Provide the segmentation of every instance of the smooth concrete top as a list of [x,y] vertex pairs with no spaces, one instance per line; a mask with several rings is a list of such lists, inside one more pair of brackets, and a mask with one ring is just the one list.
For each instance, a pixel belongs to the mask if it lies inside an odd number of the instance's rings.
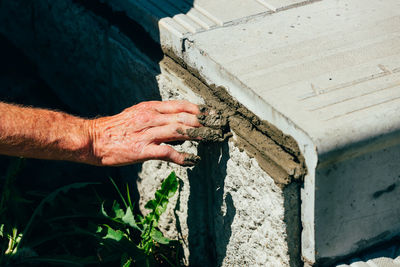
[[[122,10],[142,24],[156,40],[173,49],[179,56],[190,44],[189,54],[195,50],[200,51],[204,57],[193,62],[200,71],[207,68],[210,62],[223,69],[227,77],[234,77],[235,82],[255,100],[244,103],[250,110],[263,109],[265,105],[287,118],[297,127],[301,129],[312,139],[321,155],[353,144],[400,130],[400,25],[400,1],[396,0],[324,0],[320,1],[300,0],[205,0],[157,1],[134,0],[121,2],[104,0],[118,10]],[[213,83],[215,79],[204,70],[203,75]],[[222,82],[233,96],[241,96]],[[157,23],[160,19],[160,31]]]
[[[379,150],[389,146],[394,146],[400,142],[400,0],[320,0],[322,1],[291,3],[270,11],[236,19],[232,23],[192,33],[174,18],[165,18],[159,21],[161,44],[171,50],[191,67],[197,70],[208,83],[226,87],[229,93],[262,119],[267,120],[285,133],[295,138],[304,155],[308,171],[302,192],[302,256],[309,263],[315,262],[318,258],[327,256],[326,250],[319,253],[323,247],[314,241],[323,234],[323,226],[316,230],[316,219],[321,219],[322,214],[332,206],[316,203],[315,194],[319,192],[318,202],[324,198],[329,202],[328,194],[321,196],[319,189],[315,184],[317,167],[358,155]],[[337,233],[340,237],[351,235],[351,241],[332,257],[341,256],[354,251],[357,242],[364,239],[370,240],[372,231],[366,226],[359,231],[371,231],[364,235],[360,233],[353,235],[349,232]],[[346,173],[338,176],[353,180],[357,183],[363,183],[363,176],[354,174],[349,168],[337,171]],[[361,220],[354,220],[353,227],[366,224]],[[389,222],[384,224],[383,229],[393,229]],[[226,12],[230,13],[232,7],[226,5]],[[365,195],[364,191],[358,191],[356,196]],[[361,216],[361,212],[355,212],[353,216]],[[380,229],[374,229],[379,236]],[[339,238],[335,245],[340,246]]]
[[[255,18],[249,21],[228,27],[220,27],[188,35],[181,29],[182,35],[210,61],[214,62],[242,84],[243,90],[251,90],[255,98],[261,98],[263,102],[290,119],[296,126],[304,130],[314,142],[320,154],[334,150],[387,133],[398,131],[400,127],[400,62],[400,0],[371,1],[357,0],[325,0],[300,7]],[[170,20],[165,19],[160,22],[168,29],[174,26]],[[238,15],[227,11],[231,20],[238,19]],[[196,69],[208,68],[205,63]],[[261,12],[268,5],[259,8]],[[221,21],[226,21],[221,15]]]
[[175,25],[175,30],[177,30],[182,34],[196,33],[219,27],[237,24],[255,17],[262,16],[293,7],[305,4],[317,0],[220,0],[216,1],[212,0],[130,0],[124,1],[102,0],[118,11],[123,11],[129,16],[137,21],[153,36],[156,41],[159,41],[159,34],[158,21],[162,19],[167,20],[172,20]]
[[[321,219],[325,211],[332,207],[325,208],[320,198],[329,200],[315,184],[315,168],[336,160],[337,156],[344,160],[349,154],[372,152],[375,148],[383,150],[382,141],[387,147],[400,143],[400,0],[328,0],[312,1],[290,0],[183,0],[179,1],[163,0],[142,0],[118,1],[104,0],[118,10],[122,10],[141,24],[165,48],[167,53],[172,52],[200,74],[208,83],[225,87],[231,95],[262,119],[267,120],[285,133],[295,138],[304,156],[308,170],[302,193],[302,256],[311,264],[324,253],[319,253],[321,246],[315,243],[316,237],[321,237],[321,229],[315,234],[316,219]],[[358,183],[363,177],[353,175],[353,166],[338,171],[340,177]],[[352,242],[371,237],[360,234],[346,245],[353,246]],[[360,220],[354,220],[353,226],[363,225]],[[319,191],[318,206],[315,197],[315,191]],[[337,256],[350,251],[338,251]],[[358,145],[361,150],[351,149]],[[357,196],[365,193],[359,190]],[[323,182],[319,176],[319,186]],[[351,232],[343,232],[341,237]],[[354,216],[363,214],[357,211]],[[360,232],[367,228],[360,227]]]

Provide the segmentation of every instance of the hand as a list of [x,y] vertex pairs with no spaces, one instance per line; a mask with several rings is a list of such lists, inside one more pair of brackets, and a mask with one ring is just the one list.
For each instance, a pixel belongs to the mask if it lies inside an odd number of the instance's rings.
[[170,146],[162,144],[166,142],[201,139],[198,137],[190,137],[185,133],[189,129],[202,127],[197,118],[200,113],[198,106],[187,101],[174,100],[162,102],[158,101],[144,102],[126,109],[122,112],[114,116],[98,118],[91,121],[90,128],[94,160],[93,164],[104,166],[118,166],[142,162],[147,160],[156,159],[164,160],[176,163],[182,165],[194,165],[200,158],[195,155],[179,152]]

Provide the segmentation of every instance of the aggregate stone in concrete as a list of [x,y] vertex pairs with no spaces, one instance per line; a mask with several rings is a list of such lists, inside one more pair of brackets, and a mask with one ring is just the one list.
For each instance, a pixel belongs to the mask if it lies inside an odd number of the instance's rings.
[[[144,205],[152,197],[164,178],[172,171],[176,172],[181,181],[179,193],[171,202],[166,213],[162,216],[160,225],[167,236],[182,239],[187,262],[194,266],[290,266],[290,260],[286,229],[283,191],[275,183],[258,165],[257,161],[238,149],[232,140],[219,143],[210,144],[186,142],[176,149],[199,154],[203,159],[197,166],[189,168],[159,161],[144,162],[138,183],[138,189],[140,193],[140,206],[145,213]],[[201,99],[194,95],[190,96],[191,92],[178,82],[173,82],[162,74],[159,78],[161,94],[169,99],[184,98],[201,104]]]
[[400,138],[400,75],[400,40],[398,34],[400,23],[400,2],[396,0],[383,1],[341,0],[335,1],[323,0],[281,11],[232,25],[187,35],[168,35],[175,27],[167,20],[160,21],[161,41],[167,47],[166,52],[177,56],[208,83],[226,88],[228,92],[250,110],[296,140],[304,156],[308,171],[302,192],[302,257],[310,264],[318,263],[327,264],[400,234],[400,226],[397,219],[400,213],[398,188],[400,168],[398,157]]
[[[52,87],[61,89],[55,92],[73,109],[89,115],[112,113],[138,101],[161,98],[154,77],[159,71],[157,61],[145,47],[133,41],[134,36],[113,17],[117,15],[130,25],[129,19],[136,19],[150,33],[154,40],[160,41],[165,51],[196,71],[207,83],[225,87],[229,94],[255,114],[296,140],[305,159],[308,171],[302,191],[302,256],[309,264],[331,261],[390,238],[400,233],[398,196],[400,167],[398,162],[400,133],[399,49],[400,4],[398,0],[377,1],[350,0],[296,1],[255,1],[261,5],[260,9],[244,10],[241,15],[236,9],[245,2],[230,1],[221,17],[211,1],[193,1],[193,7],[172,8],[171,2],[166,13],[159,6],[161,1],[136,11],[131,6],[132,1],[118,5],[108,1],[119,13],[99,12],[83,5],[86,1],[54,1],[42,0],[31,2],[28,8],[24,1],[0,1],[0,31],[25,52],[37,64],[41,75]],[[230,197],[236,210],[233,221],[227,220],[227,231],[199,230],[200,234],[190,244],[190,231],[186,236],[189,246],[204,236],[211,240],[234,240],[239,218],[248,218],[252,215],[238,208],[246,198],[244,194],[236,201],[237,192],[221,185],[224,191],[207,191],[222,183],[201,176],[193,169],[201,178],[187,181],[205,181],[212,185],[202,188],[200,183],[188,190],[200,199],[206,198],[208,204],[194,216],[197,220],[210,221],[224,202],[229,212]],[[227,243],[226,248],[235,243],[223,241],[211,241],[197,247],[209,259],[224,262],[232,259],[246,261],[232,251],[215,245]],[[214,169],[223,177],[230,173],[229,164],[237,152],[231,143],[221,143],[219,148],[228,155],[225,170]],[[254,159],[243,158],[236,162],[248,171],[240,176],[256,173],[257,167],[243,167]],[[257,194],[259,188],[252,188],[253,179],[250,183],[245,183],[251,190],[247,194],[258,201],[267,191]],[[264,246],[265,251],[257,255],[260,261],[276,263],[278,256],[270,257]],[[198,153],[211,158],[221,152],[208,152],[208,146],[200,145]],[[270,221],[277,233],[283,229],[283,218]],[[239,245],[235,250],[247,251],[253,239],[245,237],[246,245]],[[175,89],[161,95],[173,97],[181,94]],[[214,219],[206,226],[221,230]],[[255,241],[254,251],[261,251],[261,241]],[[287,243],[278,237],[275,247]],[[216,156],[203,170],[219,161]],[[156,25],[159,19],[169,15],[174,18],[162,18],[159,30]],[[254,254],[245,252],[253,264]],[[198,99],[190,94],[184,97],[193,100]],[[288,257],[282,257],[282,264],[288,263]],[[223,185],[229,185],[230,178],[225,178]],[[224,253],[233,257],[222,260]],[[260,234],[255,240],[263,240],[264,235]],[[258,211],[263,221],[270,222]],[[194,247],[192,257],[197,257]],[[142,4],[149,1],[134,1]],[[153,16],[157,9],[160,14]]]
[[[300,225],[298,219],[286,218],[290,205],[281,188],[276,185],[273,179],[259,167],[257,161],[235,147],[233,140],[212,144],[195,144],[187,142],[180,149],[197,153],[204,159],[194,168],[183,168],[172,164],[157,162],[148,162],[143,164],[138,185],[141,193],[141,204],[151,197],[163,178],[167,176],[171,170],[175,170],[182,181],[179,197],[171,205],[161,224],[162,229],[171,237],[179,236],[183,242],[188,264],[206,266],[285,266],[300,259],[300,254],[289,248],[288,241],[294,236],[288,233],[287,220],[293,220],[293,224]],[[205,102],[177,80],[173,82],[164,76],[160,76],[158,85],[155,76],[160,72],[157,60],[152,53],[146,53],[146,45],[141,44],[123,27],[105,13],[99,13],[77,1],[53,1],[41,0],[30,3],[29,10],[23,1],[0,2],[0,31],[19,47],[37,64],[39,73],[61,99],[73,110],[86,115],[110,114],[141,101],[160,98],[166,99],[185,98],[197,103]],[[293,195],[298,198],[299,188],[293,188]],[[126,176],[135,176],[135,171]],[[126,174],[132,169],[126,168]],[[297,211],[297,203],[293,209]],[[139,35],[135,38],[145,38]]]

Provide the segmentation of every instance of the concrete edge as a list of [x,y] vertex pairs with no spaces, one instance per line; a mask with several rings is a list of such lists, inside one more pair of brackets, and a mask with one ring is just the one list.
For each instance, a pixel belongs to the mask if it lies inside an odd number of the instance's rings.
[[185,66],[183,62],[173,61],[178,57],[170,53],[160,63],[160,65],[171,71],[196,93],[207,99],[207,105],[211,106],[218,109],[222,108],[232,110],[232,116],[229,117],[229,125],[237,137],[235,142],[238,147],[245,150],[250,156],[254,157],[258,160],[259,164],[268,174],[272,176],[278,186],[284,187],[294,181],[301,181],[307,172],[304,162],[304,158],[301,154],[299,148],[295,146],[295,141],[289,136],[285,135],[275,127],[271,126],[268,122],[260,120],[255,114],[248,110],[240,103],[230,97],[225,88],[207,84],[199,75],[196,71]]
[[[240,150],[244,150],[250,157],[254,157],[257,161],[262,169],[272,176],[275,183],[281,188],[284,201],[284,215],[283,219],[286,226],[287,242],[290,266],[302,266],[301,247],[301,193],[302,179],[296,179],[277,163],[257,148],[265,146],[266,143],[270,146],[264,150],[278,150],[282,153],[279,155],[286,159],[286,164],[300,166],[299,162],[294,162],[294,157],[286,152],[276,143],[271,140],[269,136],[261,132],[253,125],[250,126],[249,118],[241,114],[234,114],[230,120],[230,128],[234,133],[233,142]],[[208,85],[193,75],[193,73],[183,67],[171,58],[167,56],[159,63],[163,74],[176,77],[187,86],[195,93],[206,99],[207,104],[213,106],[216,102],[228,105],[233,103],[231,102],[227,103],[227,99],[221,98],[220,89],[215,91],[217,88]],[[306,169],[303,168],[301,178],[305,175]],[[232,108],[239,109],[244,109],[244,107],[237,108],[238,103]],[[253,114],[253,121],[256,116]]]

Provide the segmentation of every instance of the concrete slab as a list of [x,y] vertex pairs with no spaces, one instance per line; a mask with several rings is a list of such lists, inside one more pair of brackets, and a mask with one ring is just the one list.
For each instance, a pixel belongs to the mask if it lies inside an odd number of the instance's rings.
[[[316,143],[320,154],[345,146],[367,136],[383,134],[385,130],[374,125],[383,123],[380,118],[370,117],[370,126],[354,134],[347,132],[356,123],[364,124],[371,110],[382,109],[374,114],[384,113],[387,117],[386,106],[381,103],[393,102],[393,106],[398,106],[399,97],[398,82],[400,67],[399,60],[400,56],[399,35],[400,15],[398,1],[386,1],[378,5],[374,3],[360,5],[359,1],[339,1],[334,3],[327,1],[269,16],[255,23],[220,29],[193,36],[194,47],[204,50],[209,58],[221,65],[231,75],[243,83],[266,102],[273,106],[307,132]],[[394,126],[400,119],[393,111]],[[338,134],[338,129],[346,131]]]
[[[159,188],[159,181],[174,169],[182,180],[179,196],[160,226],[168,235],[182,240],[188,261],[191,266],[296,266],[300,265],[300,183],[294,183],[285,188],[276,182],[277,176],[271,177],[262,167],[276,169],[284,182],[289,176],[299,176],[302,172],[301,164],[260,132],[253,130],[249,121],[235,115],[235,137],[222,143],[199,144],[186,143],[178,148],[199,153],[204,160],[195,168],[184,168],[172,164],[152,161],[141,166],[139,189],[142,204],[155,193],[151,189]],[[112,11],[109,6],[85,5],[80,2],[41,0],[34,3],[29,9],[25,9],[24,1],[2,2],[0,10],[0,31],[22,48],[37,65],[41,75],[67,105],[78,111],[89,111],[90,116],[97,114],[113,114],[139,101],[158,99],[161,93],[162,99],[183,98],[199,103],[205,101],[220,104],[207,86],[200,81],[194,83],[191,74],[176,63],[167,65],[168,57],[159,64],[160,57],[150,49],[154,43],[135,23],[127,18],[127,12]],[[249,139],[259,139],[259,147],[270,147],[263,152],[274,159],[261,166],[259,161],[247,153],[252,142],[236,145],[241,135]],[[171,25],[169,35],[182,37],[176,27],[184,27],[173,18],[166,19]],[[137,167],[122,168],[124,179],[133,181],[137,174]],[[29,26],[36,17],[34,35]],[[239,132],[241,123],[249,126]],[[196,94],[201,86],[204,96]],[[191,86],[184,83],[187,77]],[[155,85],[156,75],[159,83]],[[229,108],[238,108],[238,104]],[[185,77],[180,77],[185,70]],[[265,127],[271,126],[260,122]]]
[[258,0],[259,2],[275,12],[291,8],[297,6],[299,6],[307,4],[311,2],[313,2],[316,0]]
[[[203,147],[202,152],[208,160],[194,173],[184,168],[179,171],[190,191],[182,194],[191,207],[175,215],[185,227],[185,218],[200,216],[205,228],[199,227],[196,220],[188,222],[194,235],[182,237],[195,252],[192,257],[209,253],[205,261],[227,266],[232,265],[270,266],[295,265],[298,259],[297,247],[301,244],[302,256],[308,265],[329,263],[399,234],[400,163],[396,161],[400,156],[400,49],[400,1],[326,0],[316,2],[291,0],[227,1],[120,1],[103,0],[107,7],[112,6],[116,16],[127,16],[141,24],[150,35],[163,46],[164,52],[192,71],[185,76],[202,78],[197,84],[210,88],[208,98],[225,90],[230,94],[222,101],[229,101],[239,111],[250,115],[238,123],[247,123],[257,131],[243,137],[250,139],[257,135],[265,136],[265,142],[256,143],[255,154],[269,154],[270,161],[260,162],[245,153],[255,148],[248,143],[239,149],[230,141],[221,146]],[[159,86],[164,98],[184,97],[193,101],[197,99],[196,87],[179,86],[178,72],[174,74],[148,54],[143,55],[143,47],[131,40],[111,18],[88,12],[75,2],[61,1],[52,6],[45,0],[35,2],[35,12],[24,10],[22,2],[3,2],[3,18],[12,17],[16,19],[4,19],[0,29],[38,63],[47,82],[60,90],[62,99],[71,94],[63,84],[67,81],[79,88],[69,104],[81,107],[84,100],[83,93],[109,105],[109,112],[115,112],[117,107],[126,106],[134,100],[154,97],[148,93],[158,91],[153,78],[162,70]],[[145,165],[142,174],[143,188],[155,179],[157,168],[162,176],[171,166],[152,162]],[[301,223],[298,219],[299,189],[303,162],[308,169],[302,187]],[[202,234],[220,246],[209,248],[196,242]],[[196,180],[215,172],[219,180],[206,179],[207,184],[203,185]],[[34,14],[39,14],[35,34],[28,30]],[[199,212],[190,196],[205,204]],[[301,226],[303,230],[301,243],[295,238]],[[236,142],[241,135],[234,130]],[[167,219],[167,225],[176,225]],[[278,161],[291,163],[286,166]]]
[[302,247],[304,259],[310,263],[328,263],[400,233],[400,225],[396,219],[400,216],[400,208],[396,204],[400,199],[398,190],[400,163],[393,159],[399,158],[400,146],[400,71],[400,2],[395,0],[381,1],[344,0],[334,1],[326,0],[261,17],[236,25],[209,30],[186,36],[182,40],[182,46],[171,47],[173,52],[198,73],[207,83],[225,87],[229,94],[261,118],[271,123],[287,134],[295,138],[304,156],[308,170],[302,194],[302,220],[303,226]]
[[264,13],[271,12],[271,10],[255,0],[223,0],[219,1],[205,0],[195,0],[193,4],[194,7],[213,20],[217,22],[219,26],[227,25],[235,21]]

